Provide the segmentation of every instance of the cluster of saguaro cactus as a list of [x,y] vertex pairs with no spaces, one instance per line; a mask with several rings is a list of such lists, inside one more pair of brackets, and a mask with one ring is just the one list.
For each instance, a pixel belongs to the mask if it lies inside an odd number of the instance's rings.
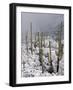
[[[42,67],[42,72],[44,72],[43,67],[43,51],[42,47],[44,46],[45,48],[45,39],[47,39],[47,37],[44,32],[35,32],[34,36],[35,34],[35,38],[34,42],[33,42],[32,37],[32,21],[30,24],[30,46],[31,54],[33,54],[33,44],[34,44],[35,49],[37,47],[39,47],[39,58],[40,64]],[[57,39],[56,37],[57,41],[57,44],[58,46],[56,51],[55,51],[57,58],[57,73],[59,70],[59,62],[62,58],[63,54],[63,44],[61,42],[61,38],[62,26],[62,22],[61,24],[60,27],[61,25],[60,30],[57,31]],[[49,44],[49,45],[48,49],[49,47],[48,55],[48,62],[50,66],[49,70],[48,70],[51,74],[53,71],[53,67],[51,55],[51,42],[52,41],[48,40]],[[26,32],[25,41],[26,39],[26,48],[28,54],[28,32]]]

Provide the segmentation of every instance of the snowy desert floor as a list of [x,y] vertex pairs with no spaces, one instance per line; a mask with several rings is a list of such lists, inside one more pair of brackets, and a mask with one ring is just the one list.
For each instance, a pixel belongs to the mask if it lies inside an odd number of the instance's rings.
[[51,55],[53,67],[53,71],[54,69],[53,73],[49,73],[48,70],[50,67],[48,60],[47,54],[49,50],[49,49],[47,46],[46,48],[42,47],[43,51],[43,65],[44,71],[42,74],[42,66],[40,65],[39,56],[39,49],[37,46],[35,49],[33,45],[33,54],[31,54],[31,50],[29,48],[28,53],[27,52],[25,43],[20,44],[22,45],[21,48],[21,63],[22,61],[21,68],[21,77],[38,77],[47,76],[45,77],[51,76],[55,76],[64,75],[64,58],[63,56],[59,63],[59,70],[58,74],[56,70],[57,64],[57,57],[55,53],[55,48],[53,46],[55,46],[55,45],[54,41],[53,44],[51,50]]

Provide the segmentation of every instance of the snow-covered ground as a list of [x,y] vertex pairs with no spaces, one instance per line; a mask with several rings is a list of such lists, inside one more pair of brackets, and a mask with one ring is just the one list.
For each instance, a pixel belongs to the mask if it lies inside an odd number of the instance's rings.
[[[21,74],[22,72],[22,77],[36,77],[47,76],[51,76],[64,75],[64,58],[63,56],[59,63],[60,67],[59,65],[59,71],[57,74],[57,68],[56,70],[57,66],[57,57],[55,53],[56,49],[56,43],[52,38],[51,40],[51,55],[53,67],[54,70],[53,73],[49,73],[48,71],[50,67],[47,54],[48,54],[49,50],[48,46],[49,44],[47,39],[45,42],[46,47],[44,47],[46,48],[42,47],[43,51],[43,68],[44,72],[42,74],[42,66],[40,65],[39,56],[39,49],[37,46],[35,49],[33,45],[33,54],[31,54],[31,50],[29,49],[27,54],[26,45],[27,44],[23,43],[21,45],[21,56],[22,66],[21,64],[22,69]],[[29,44],[28,49],[30,46]]]

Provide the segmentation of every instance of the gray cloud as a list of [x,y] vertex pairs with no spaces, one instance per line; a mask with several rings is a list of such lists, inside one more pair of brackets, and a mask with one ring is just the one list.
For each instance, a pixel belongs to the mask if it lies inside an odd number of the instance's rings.
[[55,27],[59,24],[62,22],[60,21],[64,22],[64,15],[63,14],[59,14],[45,13],[47,14],[43,13],[30,13],[22,12],[21,15],[21,29],[22,37],[22,41],[24,38],[25,32],[30,30],[30,22],[32,22],[32,30],[33,32],[40,31],[47,32],[51,32],[56,30]]

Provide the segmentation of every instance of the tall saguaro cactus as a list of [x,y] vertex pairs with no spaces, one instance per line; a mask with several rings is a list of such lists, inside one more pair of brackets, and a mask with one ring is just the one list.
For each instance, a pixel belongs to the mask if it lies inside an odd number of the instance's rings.
[[36,49],[37,44],[36,46],[37,39],[36,41],[36,32],[35,35],[35,39],[34,46]]
[[26,44],[26,48],[28,54],[28,32],[26,32],[26,38],[25,36]]
[[30,36],[31,44],[31,51],[32,55],[33,53],[32,41],[32,21],[30,24],[30,28],[31,38]]
[[43,39],[43,32],[41,32],[41,47],[42,49]]
[[40,33],[38,31],[38,38],[37,42],[38,40],[38,45],[40,49]]
[[48,73],[52,73],[54,71],[53,68],[51,55],[51,41],[49,41],[49,49],[48,60],[50,64],[50,67],[48,71],[50,72]]
[[39,50],[39,58],[40,64],[42,67],[43,57],[43,49],[41,47]]
[[44,35],[44,39],[43,37],[44,41],[44,48],[45,46],[45,32]]
[[49,54],[48,58],[51,66],[52,66],[51,54],[51,42],[49,40]]
[[39,43],[39,58],[40,64],[42,67],[42,74],[44,72],[43,63],[43,52],[42,45],[42,41],[43,33],[40,34]]
[[60,28],[60,29],[57,33],[57,40],[58,50],[56,51],[57,59],[57,73],[59,70],[59,62],[62,58],[63,54],[63,44],[61,43],[61,39],[62,27],[62,22]]

